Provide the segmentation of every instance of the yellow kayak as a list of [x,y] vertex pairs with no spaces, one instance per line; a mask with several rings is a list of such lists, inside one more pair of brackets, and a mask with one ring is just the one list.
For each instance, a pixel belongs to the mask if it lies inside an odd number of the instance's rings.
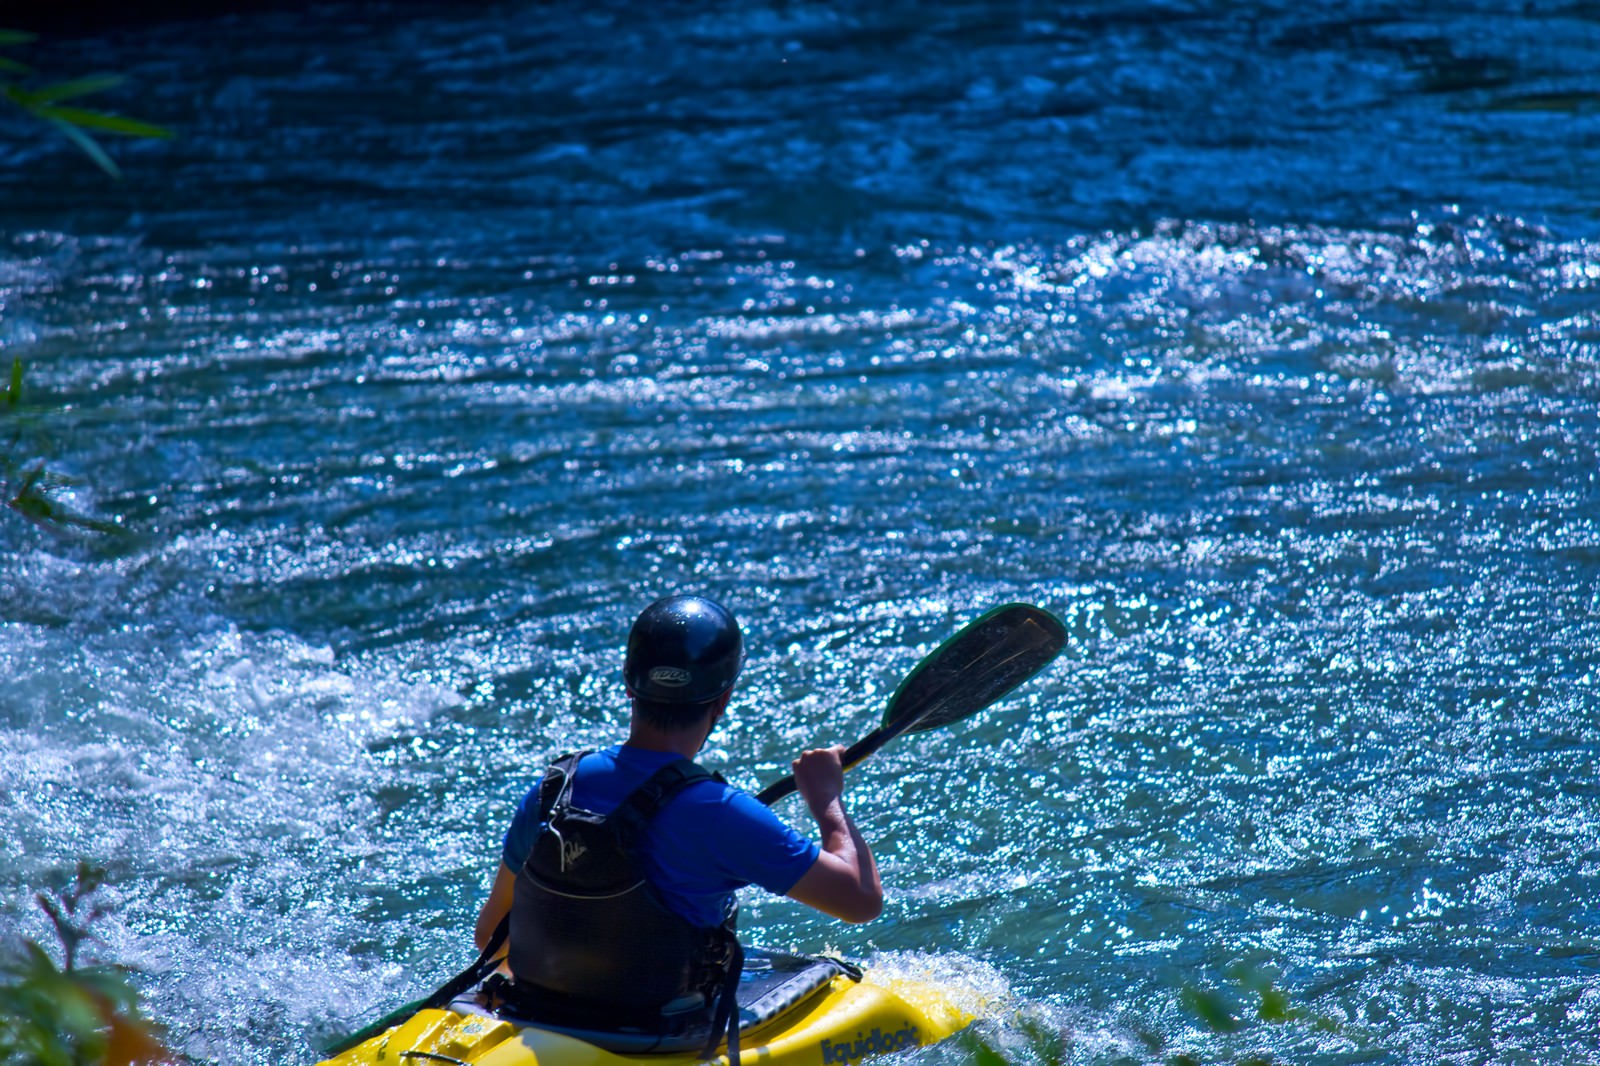
[[[917,979],[841,965],[831,960],[750,951],[739,995],[741,1061],[762,1066],[849,1066],[867,1058],[934,1043],[963,1029],[973,1017],[940,987]],[[471,992],[452,1003],[450,1009],[424,1009],[398,1025],[320,1064],[324,1066],[434,1066],[438,1064],[480,1064],[486,1066],[659,1066],[728,1062],[725,1053],[708,1060],[700,1055],[704,1032],[663,1039],[656,1034],[587,1030],[515,1018],[482,1006]]]

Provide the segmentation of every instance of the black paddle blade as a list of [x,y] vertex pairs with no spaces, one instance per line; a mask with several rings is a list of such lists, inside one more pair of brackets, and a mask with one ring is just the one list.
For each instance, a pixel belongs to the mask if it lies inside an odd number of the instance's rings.
[[[1054,616],[1040,608],[1025,604],[1008,604],[985,613],[936,648],[917,665],[891,697],[882,724],[845,751],[841,761],[848,770],[903,733],[931,730],[975,714],[1039,672],[1064,648],[1066,630]],[[791,774],[762,790],[755,798],[768,805],[796,791],[796,782]]]
[[883,727],[896,733],[929,731],[969,716],[999,699],[1048,665],[1064,647],[1067,637],[1064,625],[1050,613],[1033,605],[1013,603],[990,610],[941,644],[909,674],[892,696],[884,714]]

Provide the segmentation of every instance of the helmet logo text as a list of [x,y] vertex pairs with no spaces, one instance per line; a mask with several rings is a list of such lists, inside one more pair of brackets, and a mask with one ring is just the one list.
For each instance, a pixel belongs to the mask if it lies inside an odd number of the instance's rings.
[[648,674],[648,678],[652,683],[668,687],[681,687],[687,685],[691,680],[691,672],[684,668],[669,666],[658,666],[651,669]]

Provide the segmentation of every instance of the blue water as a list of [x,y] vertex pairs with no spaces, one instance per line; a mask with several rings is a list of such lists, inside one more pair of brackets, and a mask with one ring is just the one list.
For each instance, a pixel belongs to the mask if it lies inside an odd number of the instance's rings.
[[[750,940],[930,967],[992,994],[987,1031],[1021,1063],[1042,1060],[1021,1019],[1038,1019],[1078,1062],[1600,1063],[1600,696],[1600,214],[1600,13],[1590,4],[1471,4],[1445,15],[1387,4],[1196,3],[1143,5],[533,4],[322,6],[54,33],[28,57],[58,77],[115,69],[129,78],[106,104],[179,131],[172,142],[109,144],[126,176],[112,184],[67,143],[6,114],[0,127],[0,358],[26,360],[31,403],[4,427],[12,448],[74,478],[56,498],[130,533],[60,536],[0,513],[0,938],[51,939],[31,894],[89,858],[111,870],[96,952],[130,965],[172,1045],[197,1062],[300,1062],[355,1021],[428,990],[470,957],[466,936],[513,805],[550,752],[611,739],[623,723],[618,660],[628,621],[655,594],[694,587],[729,601],[746,625],[751,664],[707,760],[747,787],[771,781],[800,746],[859,738],[917,657],[988,605],[1028,599],[1060,614],[1073,641],[1053,670],[975,721],[901,741],[851,774],[850,805],[879,855],[891,897],[883,920],[848,929],[758,894],[744,901]],[[924,1063],[966,1062],[970,1049],[940,1047]]]

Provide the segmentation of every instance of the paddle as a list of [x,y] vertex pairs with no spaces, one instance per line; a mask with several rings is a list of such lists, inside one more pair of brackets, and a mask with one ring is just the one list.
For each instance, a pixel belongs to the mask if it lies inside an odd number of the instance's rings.
[[[1065,644],[1066,632],[1059,620],[1046,611],[1033,605],[1014,603],[991,609],[942,643],[913,669],[889,699],[881,725],[846,750],[841,760],[846,769],[854,767],[901,734],[927,731],[962,720],[989,706],[1035,674],[1055,658]],[[791,774],[763,789],[755,798],[769,805],[797,790]]]
[[[841,762],[849,770],[901,734],[926,731],[960,721],[989,706],[1047,666],[1063,648],[1067,636],[1061,622],[1048,612],[1033,605],[1014,603],[991,609],[946,640],[920,661],[891,696],[880,726],[846,750]],[[423,1008],[443,1006],[491,970],[507,924],[503,921],[493,940],[475,963],[426,998],[408,1003],[326,1049],[330,1058],[380,1033]],[[796,791],[792,774],[763,789],[755,798],[768,805]]]
[[495,969],[500,960],[496,955],[505,942],[509,923],[504,919],[476,960],[429,995],[403,1005],[356,1031],[324,1046],[323,1053],[327,1058],[334,1058],[397,1025],[423,1009],[436,1009],[445,1007],[459,995],[476,985]]

